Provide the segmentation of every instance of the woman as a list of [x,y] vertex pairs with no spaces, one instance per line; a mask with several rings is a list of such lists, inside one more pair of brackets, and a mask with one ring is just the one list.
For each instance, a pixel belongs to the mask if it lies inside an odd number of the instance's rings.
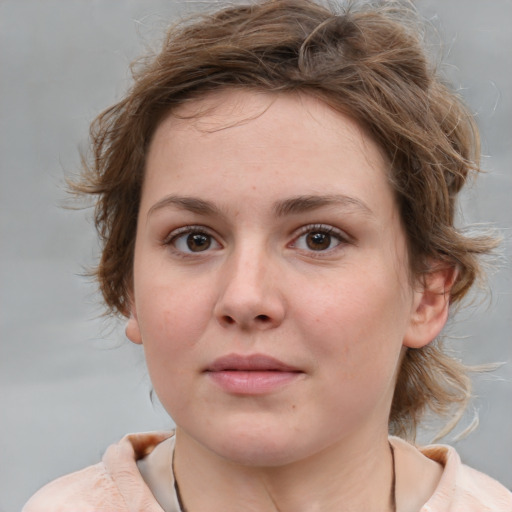
[[307,511],[397,511],[512,510],[512,495],[496,481],[461,464],[453,448],[434,446],[420,450],[407,442],[427,409],[460,417],[470,394],[466,368],[446,355],[437,341],[452,306],[462,299],[481,272],[479,257],[496,247],[494,238],[465,236],[453,226],[456,195],[478,165],[478,139],[472,117],[432,70],[421,46],[413,13],[404,8],[366,5],[333,12],[313,2],[277,0],[224,9],[171,31],[160,54],[139,71],[129,95],[98,118],[92,132],[95,158],[77,189],[97,196],[96,223],[105,246],[97,273],[108,309],[127,317],[126,337],[143,346],[154,390],[176,424],[176,433],[133,434],[108,450],[102,463],[53,482],[33,497],[24,510]]

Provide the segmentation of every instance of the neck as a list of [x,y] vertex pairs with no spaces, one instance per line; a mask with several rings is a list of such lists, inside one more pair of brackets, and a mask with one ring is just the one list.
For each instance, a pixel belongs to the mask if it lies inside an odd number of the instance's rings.
[[217,512],[229,510],[243,510],[249,512],[291,512],[334,511],[355,512],[380,511],[385,512],[394,511],[394,500],[393,485],[394,475],[392,455],[386,433],[368,438],[346,439],[308,458],[277,467],[259,467],[237,464],[223,458],[199,444],[184,432],[177,430],[174,469],[184,507],[187,512]]

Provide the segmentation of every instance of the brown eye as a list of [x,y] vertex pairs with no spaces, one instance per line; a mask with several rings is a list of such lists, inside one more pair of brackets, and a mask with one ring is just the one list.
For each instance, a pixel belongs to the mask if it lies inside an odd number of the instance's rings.
[[191,226],[189,227],[185,227],[175,231],[169,237],[169,241],[165,243],[174,247],[178,252],[186,254],[208,252],[212,250],[217,250],[222,248],[221,246],[214,236],[205,231],[200,227]]
[[331,237],[329,234],[320,232],[313,232],[307,234],[306,239],[306,243],[309,249],[319,251],[324,250],[330,247],[331,243]]
[[192,252],[199,252],[204,251],[210,248],[211,244],[211,238],[209,235],[202,233],[191,233],[186,238],[186,242],[188,249]]
[[338,229],[328,225],[320,225],[316,226],[313,225],[309,226],[305,226],[302,231],[302,234],[296,238],[292,245],[296,248],[302,251],[325,252],[331,251],[342,244],[348,243],[348,238],[346,234]]

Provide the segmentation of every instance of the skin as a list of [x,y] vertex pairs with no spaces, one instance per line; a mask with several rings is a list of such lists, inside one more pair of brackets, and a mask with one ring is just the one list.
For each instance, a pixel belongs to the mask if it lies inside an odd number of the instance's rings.
[[[205,97],[167,117],[157,128],[149,149],[136,238],[132,308],[126,331],[131,341],[143,344],[150,376],[158,397],[177,425],[175,469],[186,508],[195,511],[270,511],[391,510],[392,461],[387,438],[387,424],[398,367],[405,348],[427,345],[445,324],[448,306],[445,292],[453,276],[440,270],[421,283],[411,283],[405,236],[387,174],[389,164],[371,138],[354,122],[316,99],[302,95],[277,95],[229,90]],[[261,394],[226,393],[205,371],[217,358],[232,354],[266,354],[300,370],[288,383]],[[424,480],[434,485],[435,463],[418,462]],[[417,497],[431,491],[418,484]],[[189,227],[203,234],[194,239]],[[308,202],[295,200],[308,195]]]

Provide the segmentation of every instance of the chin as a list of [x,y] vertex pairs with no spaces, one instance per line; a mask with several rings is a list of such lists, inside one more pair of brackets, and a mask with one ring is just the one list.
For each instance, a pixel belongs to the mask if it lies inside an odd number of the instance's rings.
[[277,431],[267,427],[255,428],[255,424],[244,428],[223,428],[219,435],[210,438],[205,444],[208,448],[219,456],[234,463],[251,467],[277,467],[287,465],[309,456],[308,447],[304,445],[304,435],[297,429],[293,431],[288,431],[282,428]]
[[259,442],[251,445],[239,443],[241,444],[232,443],[227,447],[219,447],[217,454],[223,458],[233,463],[249,467],[282,467],[293,463],[302,458],[296,450],[281,446],[277,446],[268,442]]

